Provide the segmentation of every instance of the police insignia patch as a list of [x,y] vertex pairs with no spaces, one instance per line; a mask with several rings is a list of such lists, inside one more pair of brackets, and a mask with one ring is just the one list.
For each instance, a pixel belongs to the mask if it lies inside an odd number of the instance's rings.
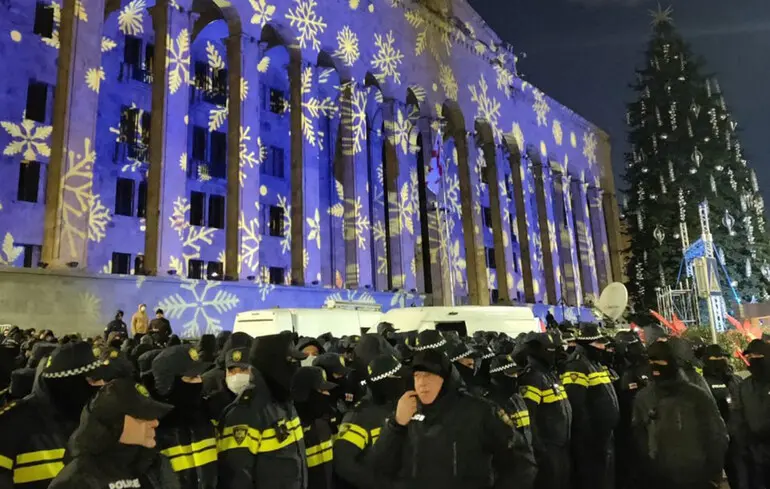
[[118,358],[119,353],[115,350],[114,350],[112,351],[111,351],[109,356],[113,359]]
[[98,358],[101,354],[101,349],[97,347],[92,348],[92,352],[95,358]]
[[569,375],[571,379],[574,383],[578,378],[578,375],[575,373],[573,373]]
[[238,445],[242,444],[246,437],[247,431],[247,426],[237,426],[233,428],[233,435],[234,439]]
[[242,352],[237,350],[233,352],[232,356],[232,360],[235,362],[240,362],[242,359]]
[[136,383],[135,386],[136,390],[143,396],[147,398],[151,397],[150,396],[149,392],[144,385]]
[[198,361],[199,359],[199,355],[196,349],[192,348],[188,351],[190,358],[195,361]]
[[344,368],[345,366],[345,361],[344,357],[340,356],[339,359],[340,363]]

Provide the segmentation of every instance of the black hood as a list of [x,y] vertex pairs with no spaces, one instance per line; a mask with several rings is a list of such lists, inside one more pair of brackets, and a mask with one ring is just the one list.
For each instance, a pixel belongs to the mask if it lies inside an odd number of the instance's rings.
[[97,417],[92,414],[90,402],[83,410],[80,421],[80,425],[70,438],[70,446],[73,457],[84,455],[96,455],[114,450],[119,445],[119,441],[122,433],[124,420],[122,415],[104,419]]
[[356,371],[365,372],[368,365],[376,358],[380,355],[387,354],[387,355],[398,356],[398,353],[392,345],[382,336],[378,334],[366,334],[361,336],[360,340],[354,350],[353,363],[353,367]]
[[280,333],[282,334],[272,335],[255,338],[251,346],[250,357],[249,361],[262,376],[267,384],[273,396],[282,401],[290,398],[291,381],[300,365],[298,361],[290,361],[289,358],[292,353],[294,344],[291,334]]

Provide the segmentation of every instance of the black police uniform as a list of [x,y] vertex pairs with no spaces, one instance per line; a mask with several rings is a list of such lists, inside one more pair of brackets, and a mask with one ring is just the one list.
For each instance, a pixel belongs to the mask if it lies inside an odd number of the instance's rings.
[[305,489],[307,482],[306,452],[301,422],[289,394],[291,378],[295,370],[292,365],[287,365],[287,356],[291,355],[298,360],[306,356],[294,350],[291,335],[279,334],[255,338],[251,348],[250,362],[255,368],[252,374],[252,385],[241,394],[225,411],[218,425],[219,473],[220,487],[231,489]]
[[648,362],[642,364],[629,364],[622,370],[622,374],[617,384],[617,393],[619,409],[619,421],[615,432],[616,462],[616,483],[620,489],[631,489],[637,486],[632,470],[635,463],[631,425],[634,401],[638,393],[650,383],[651,373]]
[[751,375],[740,384],[738,397],[734,401],[734,408],[731,418],[731,423],[735,428],[735,433],[742,450],[745,450],[745,458],[749,489],[770,487],[770,344],[766,343],[761,340],[754,340],[749,345],[745,353],[762,354],[764,358],[751,358],[749,368]]
[[179,489],[179,484],[172,470],[168,459],[156,450],[134,445],[124,445],[119,442],[122,433],[125,415],[144,420],[155,420],[163,417],[172,407],[152,400],[146,388],[128,379],[122,378],[107,384],[83,410],[80,425],[73,435],[70,443],[73,460],[60,472],[50,485],[49,489]]
[[30,396],[18,402],[13,402],[0,411],[0,488],[45,489],[70,460],[67,443],[70,436],[78,426],[80,411],[96,390],[87,384],[85,376],[99,368],[100,364],[87,343],[72,342],[56,348],[46,363],[40,365],[42,372]]
[[[613,432],[619,420],[619,411],[618,400],[609,370],[595,360],[588,358],[590,346],[579,344],[567,363],[562,379],[572,410],[573,417],[571,442],[575,475],[574,484],[575,489],[600,489],[613,487],[614,473],[613,459],[614,447]],[[578,339],[579,343],[602,339],[595,330],[596,335],[590,336],[581,335]]]
[[[520,392],[525,401],[530,418],[534,454],[537,461],[538,471],[534,486],[538,489],[565,489],[570,487],[570,471],[571,461],[570,448],[572,417],[572,410],[565,391],[555,371],[556,351],[558,347],[548,333],[542,333],[532,337],[529,343],[530,355],[527,359],[527,366],[519,376]],[[543,352],[553,349],[547,353]]]

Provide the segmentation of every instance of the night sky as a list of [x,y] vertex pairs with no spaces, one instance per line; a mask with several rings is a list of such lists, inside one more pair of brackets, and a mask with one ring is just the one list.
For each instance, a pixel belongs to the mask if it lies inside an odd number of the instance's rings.
[[[644,63],[644,52],[651,37],[649,9],[657,9],[657,2],[646,0],[469,0],[473,6],[499,36],[513,45],[516,52],[527,52],[527,58],[519,62],[519,70],[525,77],[555,99],[579,113],[609,133],[612,139],[616,185],[622,190],[623,153],[627,150],[625,116],[625,103],[635,98],[628,85],[634,78],[634,69]],[[770,62],[770,0],[673,0],[661,5],[674,7],[674,24],[695,53],[705,58],[707,70],[717,75],[729,109],[739,124],[738,132],[746,157],[755,169],[766,202],[770,205]]]

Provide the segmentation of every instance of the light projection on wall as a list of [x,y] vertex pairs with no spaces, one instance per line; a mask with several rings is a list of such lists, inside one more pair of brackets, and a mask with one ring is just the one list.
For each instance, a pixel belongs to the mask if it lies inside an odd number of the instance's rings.
[[551,110],[545,98],[545,94],[539,90],[533,89],[533,93],[534,99],[533,109],[537,117],[537,126],[547,126],[547,118],[548,114]]
[[372,67],[378,71],[374,74],[380,82],[386,81],[389,77],[395,84],[401,84],[400,66],[403,62],[404,56],[400,50],[394,47],[395,41],[392,29],[385,35],[374,33],[374,43],[377,50],[371,60]]
[[52,126],[39,124],[34,121],[25,118],[19,125],[11,121],[2,121],[0,124],[10,137],[11,139],[5,147],[3,151],[3,155],[10,156],[21,155],[24,160],[31,161],[36,160],[40,157],[50,157],[50,147],[48,142],[53,130]]
[[594,133],[592,132],[585,132],[583,138],[583,156],[587,159],[589,166],[594,166],[597,162],[597,154],[596,156],[598,142]]
[[268,3],[264,0],[248,0],[253,10],[253,14],[250,20],[251,24],[254,24],[263,27],[271,21],[276,11],[276,6]]
[[503,134],[499,124],[501,104],[495,97],[489,94],[489,88],[486,79],[482,73],[477,86],[473,85],[468,86],[471,96],[471,100],[476,106],[476,119],[481,119],[488,123],[492,129],[496,141],[500,141]]

